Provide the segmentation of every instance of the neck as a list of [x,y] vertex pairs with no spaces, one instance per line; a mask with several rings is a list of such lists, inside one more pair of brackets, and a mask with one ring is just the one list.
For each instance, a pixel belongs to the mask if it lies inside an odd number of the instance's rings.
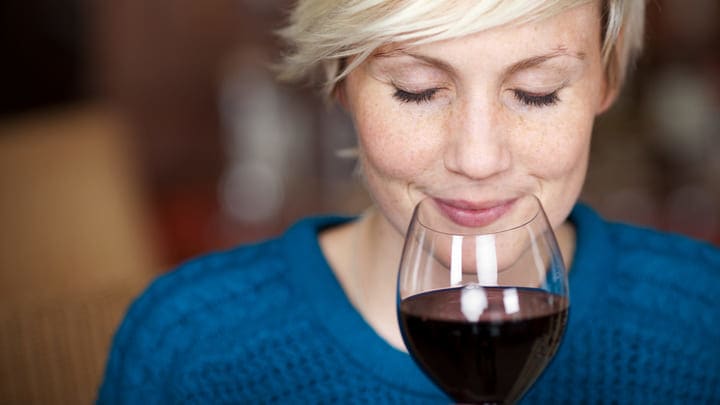
[[556,238],[565,264],[568,272],[571,270],[576,247],[576,233],[574,225],[567,220],[555,230]]
[[396,287],[398,266],[403,244],[403,234],[394,229],[376,210],[370,209],[359,220],[342,227],[326,231],[320,237],[321,246],[335,274],[349,299],[375,332],[395,348],[405,351],[398,324],[396,312]]

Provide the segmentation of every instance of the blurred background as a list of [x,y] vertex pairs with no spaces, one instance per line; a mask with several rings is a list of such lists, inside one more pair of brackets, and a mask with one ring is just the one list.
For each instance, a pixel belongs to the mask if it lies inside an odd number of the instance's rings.
[[[99,1],[3,0],[0,4],[0,280],[0,403],[90,403],[94,397],[114,328],[132,297],[153,277],[198,254],[273,235],[303,215],[326,212],[359,213],[369,201],[353,176],[354,161],[337,157],[337,152],[355,144],[348,117],[324,105],[311,89],[276,85],[266,66],[277,57],[279,46],[271,31],[282,24],[288,0],[131,0]],[[607,217],[677,232],[720,245],[720,90],[720,3],[716,0],[652,0],[648,13],[647,48],[617,105],[599,120],[594,137],[590,169],[583,198]]]

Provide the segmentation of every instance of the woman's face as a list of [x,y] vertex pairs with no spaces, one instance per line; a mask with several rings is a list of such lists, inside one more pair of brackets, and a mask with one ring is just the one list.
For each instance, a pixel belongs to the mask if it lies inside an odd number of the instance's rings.
[[[359,139],[360,158],[369,191],[386,218],[401,232],[405,230],[415,204],[425,196],[435,197],[446,187],[482,183],[492,186],[528,189],[540,198],[554,227],[564,221],[580,193],[586,172],[593,119],[611,102],[605,90],[600,51],[600,10],[595,3],[569,10],[555,17],[526,25],[497,28],[460,38],[409,47],[391,45],[381,49],[347,77],[340,92],[341,100],[353,117]],[[491,199],[501,201],[504,196],[498,195]],[[472,201],[482,205],[489,201]]]

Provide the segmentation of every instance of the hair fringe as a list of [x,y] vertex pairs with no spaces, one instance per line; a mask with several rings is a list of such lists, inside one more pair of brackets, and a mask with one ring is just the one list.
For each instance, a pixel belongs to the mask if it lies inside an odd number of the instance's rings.
[[[524,0],[490,0],[484,1],[452,0],[441,2],[421,0],[299,0],[290,12],[288,25],[275,32],[288,46],[281,60],[272,67],[279,80],[290,82],[306,80],[320,88],[328,99],[338,83],[382,45],[394,42],[418,44],[459,37],[509,23],[519,24],[550,17],[572,8],[596,0],[555,0],[529,3]],[[628,68],[641,51],[643,41],[645,0],[602,0],[605,25],[601,52],[609,85],[618,89],[622,84]]]

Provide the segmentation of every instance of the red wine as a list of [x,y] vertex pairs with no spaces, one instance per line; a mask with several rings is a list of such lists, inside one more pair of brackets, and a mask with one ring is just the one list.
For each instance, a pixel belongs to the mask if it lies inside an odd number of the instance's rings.
[[401,327],[406,345],[415,360],[429,377],[454,400],[461,403],[499,403],[516,401],[542,372],[559,345],[567,319],[568,301],[564,298],[539,289],[517,288],[508,303],[507,288],[495,287],[483,287],[488,306],[475,322],[468,320],[461,309],[462,287],[428,292],[406,298],[400,303],[399,314]]

